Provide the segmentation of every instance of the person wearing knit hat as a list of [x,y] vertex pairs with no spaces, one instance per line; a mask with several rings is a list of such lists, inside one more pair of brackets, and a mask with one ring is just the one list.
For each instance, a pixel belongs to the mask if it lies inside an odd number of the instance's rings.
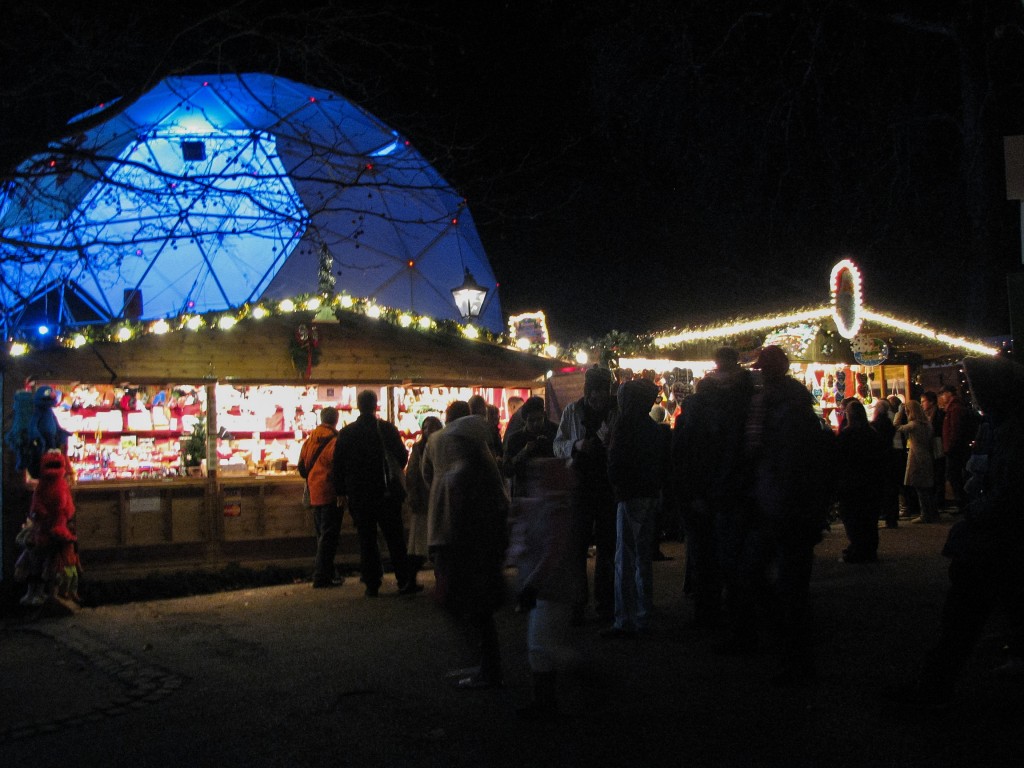
[[613,429],[608,452],[608,473],[613,485],[617,502],[614,592],[614,624],[600,634],[605,638],[628,638],[647,631],[653,607],[653,583],[652,554],[663,480],[668,474],[670,435],[651,420],[648,414],[660,390],[653,382],[642,378],[623,382],[618,391],[619,416]]
[[513,435],[508,441],[502,464],[503,473],[512,479],[512,493],[514,497],[521,494],[521,481],[527,463],[534,459],[545,458],[553,458],[553,441],[557,433],[557,425],[546,418],[544,398],[533,396],[526,400],[520,409],[525,427]]
[[567,405],[563,411],[553,445],[554,455],[567,461],[575,473],[577,482],[573,497],[574,532],[574,562],[583,587],[577,603],[575,619],[578,624],[583,620],[588,600],[586,588],[587,556],[590,545],[594,544],[596,551],[593,585],[595,607],[600,617],[608,619],[612,618],[614,595],[614,558],[616,543],[615,521],[616,505],[607,470],[607,445],[617,414],[611,395],[612,375],[610,369],[594,366],[585,372],[583,397]]
[[789,369],[790,362],[785,352],[781,347],[774,345],[770,345],[762,348],[757,358],[752,367],[760,370],[765,377],[770,378],[776,378],[785,376]]
[[752,397],[746,425],[745,454],[753,476],[752,497],[755,507],[747,517],[733,547],[739,563],[727,588],[733,633],[732,640],[721,649],[725,653],[750,652],[757,648],[758,617],[756,609],[761,598],[760,589],[769,570],[774,568],[779,621],[784,637],[782,663],[772,682],[778,686],[806,683],[815,677],[810,618],[809,587],[816,544],[821,540],[831,495],[831,475],[808,469],[834,456],[834,436],[813,411],[814,398],[803,384],[788,375],[789,359],[781,348],[770,344],[762,349],[754,366],[762,371],[763,387]]
[[602,390],[609,390],[613,377],[612,373],[610,369],[594,366],[586,370],[584,377],[584,394],[595,391]]

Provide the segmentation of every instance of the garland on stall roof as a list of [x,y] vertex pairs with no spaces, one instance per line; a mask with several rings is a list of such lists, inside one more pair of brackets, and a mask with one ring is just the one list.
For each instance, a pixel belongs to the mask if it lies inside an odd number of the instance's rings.
[[[241,320],[288,316],[298,312],[309,312],[341,318],[341,313],[346,312],[371,318],[407,329],[456,337],[518,349],[510,338],[470,324],[462,324],[452,320],[436,320],[430,317],[380,305],[369,299],[353,297],[346,294],[329,296],[305,294],[278,302],[266,301],[246,304],[231,310],[201,314],[184,314],[177,317],[145,321],[124,320],[78,327],[47,338],[46,345],[57,344],[71,349],[98,342],[125,342],[142,336],[208,329],[229,330]],[[13,356],[28,354],[32,349],[32,345],[25,337],[9,340],[8,352]],[[312,353],[307,349],[307,364]]]

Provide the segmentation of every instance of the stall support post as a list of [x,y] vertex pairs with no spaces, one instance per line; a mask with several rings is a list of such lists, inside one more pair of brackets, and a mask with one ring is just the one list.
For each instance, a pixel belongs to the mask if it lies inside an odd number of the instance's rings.
[[387,386],[386,389],[387,397],[385,398],[387,403],[386,420],[397,426],[397,420],[398,412],[396,400],[397,394],[397,387],[391,386]]
[[216,388],[215,382],[208,382],[204,385],[206,400],[206,456],[207,476],[205,480],[205,499],[208,525],[207,546],[207,558],[214,552],[218,552],[224,539],[223,500],[218,475],[217,440],[218,440]]
[[206,398],[206,464],[208,477],[217,479],[219,462],[217,454],[218,431],[217,418],[216,383],[207,383],[204,385]]

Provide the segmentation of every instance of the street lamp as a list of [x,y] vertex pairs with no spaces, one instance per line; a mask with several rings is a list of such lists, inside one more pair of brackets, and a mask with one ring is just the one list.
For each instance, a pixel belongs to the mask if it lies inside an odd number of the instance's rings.
[[479,315],[488,290],[477,283],[467,267],[465,273],[463,284],[451,290],[455,303],[463,319],[468,322]]

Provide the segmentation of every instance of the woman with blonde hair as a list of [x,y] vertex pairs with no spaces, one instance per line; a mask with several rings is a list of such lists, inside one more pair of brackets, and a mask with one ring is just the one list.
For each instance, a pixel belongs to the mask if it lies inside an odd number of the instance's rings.
[[896,430],[907,440],[908,454],[904,484],[909,487],[913,487],[919,500],[920,516],[913,522],[922,523],[935,523],[940,521],[933,489],[935,480],[933,467],[932,444],[932,428],[919,401],[908,400],[905,405],[907,423],[897,426]]

